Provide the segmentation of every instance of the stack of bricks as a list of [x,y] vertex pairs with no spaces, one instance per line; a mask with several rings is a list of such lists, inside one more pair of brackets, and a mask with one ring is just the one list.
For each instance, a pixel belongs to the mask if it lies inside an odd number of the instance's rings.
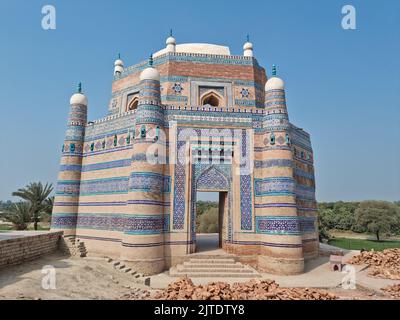
[[86,257],[87,253],[87,251],[84,242],[80,241],[81,240],[74,238],[76,237],[61,237],[59,247],[61,251],[69,255],[73,256]]
[[29,236],[0,240],[0,267],[17,264],[36,259],[46,254],[51,253],[57,250],[59,240],[62,235],[62,231],[57,232],[51,232]]

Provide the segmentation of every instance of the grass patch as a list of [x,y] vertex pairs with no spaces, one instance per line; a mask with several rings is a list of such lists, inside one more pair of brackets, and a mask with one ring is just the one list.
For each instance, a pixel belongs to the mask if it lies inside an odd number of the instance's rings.
[[373,249],[379,251],[389,248],[400,248],[400,241],[386,241],[388,240],[383,241],[371,240],[360,239],[342,238],[335,238],[328,242],[330,245],[345,249],[352,250],[357,250],[364,249],[369,250]]
[[[50,230],[50,227],[48,226],[42,226],[39,224],[38,223],[37,231],[46,231]],[[34,231],[34,229],[33,225],[29,225],[31,226],[28,226],[27,231]]]
[[[9,232],[15,230],[13,226],[12,225],[4,224],[0,224],[0,232]],[[50,226],[47,224],[44,226],[40,226],[42,225],[38,224],[38,231],[46,231],[50,230]],[[33,225],[29,225],[26,231],[34,231]]]
[[14,228],[13,227],[12,225],[4,224],[0,224],[0,232],[5,232],[10,231]]

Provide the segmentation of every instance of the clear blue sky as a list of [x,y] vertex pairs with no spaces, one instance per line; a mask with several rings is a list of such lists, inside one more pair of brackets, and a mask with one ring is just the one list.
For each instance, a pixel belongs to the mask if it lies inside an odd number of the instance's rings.
[[[84,90],[89,100],[89,119],[96,119],[106,114],[110,95],[114,59],[119,51],[127,66],[146,59],[150,53],[164,47],[165,39],[172,27],[178,43],[203,42],[229,45],[233,54],[241,54],[245,35],[249,32],[257,60],[269,70],[273,63],[278,66],[278,73],[286,82],[289,116],[295,124],[306,129],[311,134],[315,157],[317,199],[321,201],[374,199],[400,200],[400,1],[281,1],[218,1],[214,0],[190,1],[38,1],[2,0],[0,4],[0,147],[0,200],[10,199],[12,191],[32,181],[56,182],[61,148],[64,136],[70,96],[75,90],[77,82],[82,81]],[[47,4],[55,5],[57,12],[57,30],[44,31],[41,27],[41,7]],[[350,3],[357,9],[357,30],[342,30],[341,25],[341,7]]]

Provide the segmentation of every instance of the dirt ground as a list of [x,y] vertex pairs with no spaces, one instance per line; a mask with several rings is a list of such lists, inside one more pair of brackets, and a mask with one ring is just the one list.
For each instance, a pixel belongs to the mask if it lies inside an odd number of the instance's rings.
[[[132,292],[132,289],[139,288],[148,288],[146,286],[134,283],[132,276],[116,270],[104,259],[86,258],[73,258],[67,257],[61,254],[53,254],[37,260],[14,266],[3,268],[0,271],[0,299],[91,299],[118,299],[123,295]],[[48,289],[46,290],[42,288],[42,279],[46,275],[42,273],[42,268],[47,265],[51,265],[55,267],[56,273],[56,289]]]
[[[154,294],[155,290],[143,285],[132,282],[134,278],[130,275],[114,269],[111,264],[104,259],[91,257],[83,258],[71,258],[58,253],[44,257],[40,259],[22,264],[1,269],[0,272],[0,299],[31,299],[35,300],[40,299],[44,300],[53,299],[118,299],[137,290],[147,290]],[[345,290],[338,286],[335,288],[330,288],[327,290],[334,293],[342,299],[389,299],[389,296],[385,295],[380,290],[367,289],[360,287],[354,290]],[[56,271],[56,289],[42,289],[42,279],[46,275],[42,273],[42,268],[49,265],[54,266]]]

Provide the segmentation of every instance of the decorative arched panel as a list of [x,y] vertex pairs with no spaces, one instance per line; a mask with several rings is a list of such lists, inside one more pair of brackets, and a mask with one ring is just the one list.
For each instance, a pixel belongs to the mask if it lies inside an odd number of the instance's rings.
[[200,174],[196,180],[196,190],[219,191],[224,190],[228,191],[230,188],[230,184],[229,177],[226,177],[224,173],[216,168],[215,166],[211,166],[200,173]]

